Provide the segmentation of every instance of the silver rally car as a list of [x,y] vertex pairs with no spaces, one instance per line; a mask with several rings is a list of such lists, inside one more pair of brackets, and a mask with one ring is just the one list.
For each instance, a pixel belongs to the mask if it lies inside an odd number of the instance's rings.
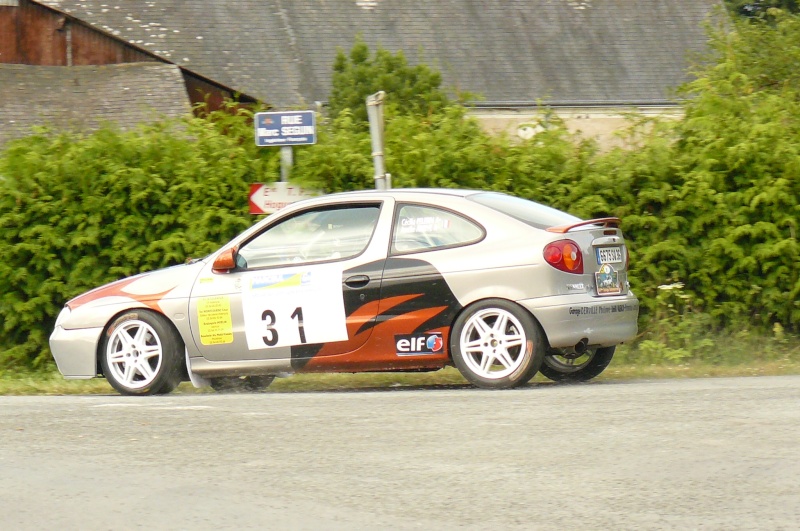
[[482,388],[509,388],[526,383],[539,371],[552,380],[584,381],[595,377],[607,367],[618,344],[632,339],[637,331],[638,302],[627,281],[628,254],[617,218],[584,220],[537,203],[491,191],[394,189],[341,193],[297,202],[260,221],[206,258],[117,281],[69,300],[59,316],[49,344],[59,369],[66,378],[105,377],[120,393],[135,395],[169,393],[184,379],[220,390],[235,388],[255,390],[267,387],[277,374],[312,372],[425,371],[455,365],[469,382]]

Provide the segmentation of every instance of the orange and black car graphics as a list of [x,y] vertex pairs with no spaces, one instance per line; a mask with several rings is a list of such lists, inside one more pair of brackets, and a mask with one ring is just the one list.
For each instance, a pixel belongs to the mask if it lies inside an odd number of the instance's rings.
[[[301,345],[292,347],[292,367],[297,370],[318,371],[357,369],[361,370],[365,367],[378,371],[441,367],[448,361],[447,343],[451,324],[462,307],[442,276],[429,262],[413,258],[391,257],[386,260],[371,263],[346,271],[343,286],[349,338],[361,347],[341,355],[325,356],[326,345]],[[346,279],[360,277],[382,279],[363,287],[350,287]],[[426,346],[430,337],[433,346]],[[361,315],[373,316],[362,320]],[[365,333],[368,337],[365,342],[362,337]]]

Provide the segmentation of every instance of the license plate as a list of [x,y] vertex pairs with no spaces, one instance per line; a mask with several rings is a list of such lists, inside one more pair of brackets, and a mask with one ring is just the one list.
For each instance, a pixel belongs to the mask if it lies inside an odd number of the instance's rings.
[[596,248],[597,261],[599,265],[606,264],[615,264],[622,263],[623,259],[622,251],[621,247],[604,247],[600,248]]

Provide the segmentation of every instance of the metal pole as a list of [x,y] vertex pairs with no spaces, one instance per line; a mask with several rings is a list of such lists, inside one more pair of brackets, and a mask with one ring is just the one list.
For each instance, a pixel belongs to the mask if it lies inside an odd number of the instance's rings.
[[281,182],[288,182],[290,172],[293,165],[293,150],[292,146],[281,146]]
[[370,132],[372,147],[372,156],[374,164],[374,170],[375,189],[384,190],[390,188],[385,170],[384,161],[384,139],[383,104],[385,95],[385,91],[380,91],[367,97],[366,102],[370,128]]

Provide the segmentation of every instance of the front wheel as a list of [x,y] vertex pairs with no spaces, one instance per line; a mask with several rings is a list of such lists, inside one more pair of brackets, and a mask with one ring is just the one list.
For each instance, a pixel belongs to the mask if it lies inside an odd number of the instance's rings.
[[469,306],[455,321],[450,339],[453,362],[464,377],[473,384],[481,388],[494,389],[511,388],[528,382],[538,371],[544,355],[544,339],[540,328],[529,312],[515,303],[501,299],[486,299]]
[[108,328],[104,334],[101,349],[101,365],[106,379],[119,392],[126,395],[141,395],[164,394],[171,392],[180,383],[184,345],[180,335],[163,315],[147,310],[133,310],[120,315]]
[[553,381],[576,382],[588,381],[602,373],[610,363],[615,351],[615,346],[590,349],[579,355],[546,355],[540,370],[542,374]]

